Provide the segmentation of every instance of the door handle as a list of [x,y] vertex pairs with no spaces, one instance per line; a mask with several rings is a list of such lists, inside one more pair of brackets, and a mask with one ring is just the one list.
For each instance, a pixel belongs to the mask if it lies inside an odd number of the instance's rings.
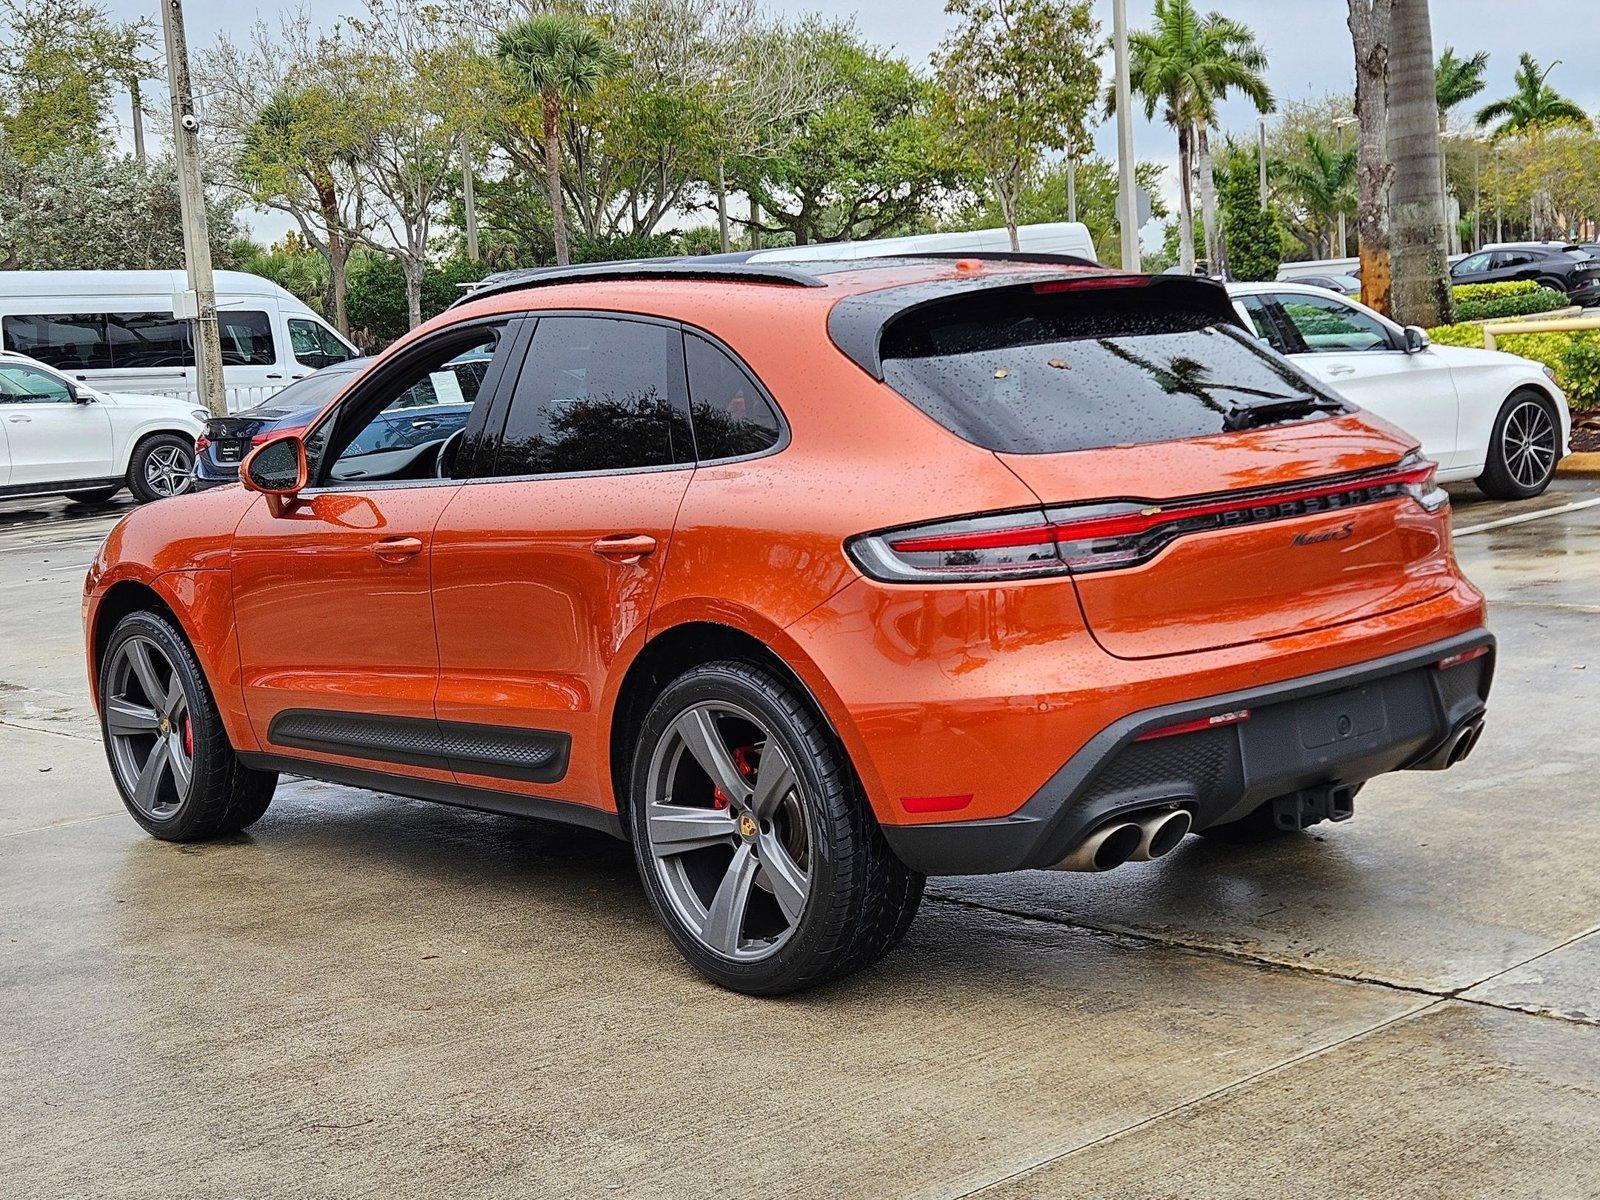
[[270,373],[263,376],[267,380],[280,380],[283,378],[282,374],[274,373]]
[[390,562],[399,562],[413,557],[420,553],[423,548],[422,540],[414,537],[395,537],[380,540],[369,547],[370,551],[380,559]]
[[31,422],[31,417],[21,414],[8,415],[8,420],[14,423],[27,423]]
[[599,555],[622,562],[632,562],[653,552],[657,545],[656,539],[647,535],[614,535],[599,539],[594,543],[593,550]]
[[437,427],[438,423],[436,420],[428,419],[414,419],[409,426],[414,430],[429,430]]
[[1334,366],[1329,368],[1329,376],[1344,377],[1356,374],[1355,368],[1348,366]]

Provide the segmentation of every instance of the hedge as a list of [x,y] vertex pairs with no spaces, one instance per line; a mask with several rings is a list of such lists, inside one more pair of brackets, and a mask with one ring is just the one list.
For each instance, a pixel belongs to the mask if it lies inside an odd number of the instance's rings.
[[1547,312],[1568,306],[1568,297],[1560,291],[1543,287],[1531,281],[1456,286],[1453,290],[1458,321],[1482,321]]

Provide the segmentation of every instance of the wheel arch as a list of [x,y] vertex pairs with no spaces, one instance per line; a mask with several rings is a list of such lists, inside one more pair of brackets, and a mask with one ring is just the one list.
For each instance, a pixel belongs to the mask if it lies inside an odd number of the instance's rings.
[[[663,629],[648,640],[628,666],[612,703],[608,743],[610,778],[613,794],[625,831],[628,827],[630,755],[633,741],[651,705],[672,680],[697,664],[724,659],[735,659],[766,667],[794,686],[837,741],[859,784],[865,784],[860,756],[854,752],[849,734],[819,693],[826,685],[811,662],[798,666],[772,645],[780,636],[760,637],[748,630],[715,620],[693,619]],[[797,649],[786,647],[797,659],[804,659]],[[870,802],[873,793],[862,787]]]
[[94,610],[90,632],[90,664],[91,684],[97,703],[100,676],[107,644],[116,625],[127,616],[137,611],[151,611],[169,620],[193,650],[193,644],[184,628],[182,620],[173,608],[149,582],[129,578],[121,580],[111,585],[100,598]]

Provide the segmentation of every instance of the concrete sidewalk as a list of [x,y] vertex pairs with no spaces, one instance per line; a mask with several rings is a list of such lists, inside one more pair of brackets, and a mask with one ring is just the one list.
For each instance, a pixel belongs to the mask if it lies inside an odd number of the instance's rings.
[[[1587,729],[1600,704],[1600,505],[1498,526],[1529,507],[1482,504],[1460,495],[1458,555],[1490,597],[1501,651],[1488,735],[1462,768],[1381,778],[1360,794],[1357,820],[1254,850],[1191,839],[1169,858],[1096,877],[1042,873],[937,882],[904,948],[869,973],[792,1000],[752,1000],[715,990],[685,967],[653,922],[625,847],[594,835],[304,782],[284,783],[268,815],[244,837],[182,848],[150,840],[125,816],[110,784],[85,692],[77,629],[80,576],[110,518],[0,522],[0,588],[9,617],[0,663],[0,992],[8,1032],[0,1059],[0,1178],[17,1196],[662,1196],[1520,1197],[1575,1200],[1600,1194],[1600,751]],[[1574,479],[1533,504],[1553,511],[1600,495],[1600,485]]]

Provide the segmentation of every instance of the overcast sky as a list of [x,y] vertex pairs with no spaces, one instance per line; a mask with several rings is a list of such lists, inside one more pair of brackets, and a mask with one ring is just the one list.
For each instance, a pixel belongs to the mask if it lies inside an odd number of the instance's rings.
[[[1483,49],[1491,52],[1485,101],[1509,93],[1518,53],[1527,49],[1544,65],[1562,59],[1549,78],[1553,86],[1592,111],[1600,108],[1600,63],[1592,56],[1598,0],[1432,0],[1435,53],[1450,44],[1466,55]],[[1353,59],[1342,0],[1200,0],[1203,11],[1214,7],[1254,28],[1270,59],[1268,82],[1278,100],[1309,99],[1353,87]],[[882,0],[876,4],[839,0],[767,0],[772,9],[794,16],[807,12],[854,19],[862,33],[877,44],[891,46],[920,66],[948,27],[942,0]],[[243,36],[259,15],[273,21],[281,11],[299,8],[298,0],[271,0],[259,5],[188,0],[185,15],[192,49],[210,43],[220,31]],[[1137,156],[1171,164],[1175,158],[1170,130],[1140,121],[1134,130]],[[1222,128],[1245,138],[1254,134],[1255,114],[1247,101],[1234,100],[1222,107]],[[160,15],[152,0],[109,0],[110,9],[121,18]],[[1137,29],[1149,23],[1153,0],[1128,0],[1130,24]],[[329,22],[358,6],[350,0],[335,0],[311,6]],[[1114,129],[1108,122],[1096,132],[1101,153],[1114,153]],[[1111,0],[1094,0],[1093,7],[1109,36]],[[258,235],[275,238],[280,231],[278,221],[258,222]]]

